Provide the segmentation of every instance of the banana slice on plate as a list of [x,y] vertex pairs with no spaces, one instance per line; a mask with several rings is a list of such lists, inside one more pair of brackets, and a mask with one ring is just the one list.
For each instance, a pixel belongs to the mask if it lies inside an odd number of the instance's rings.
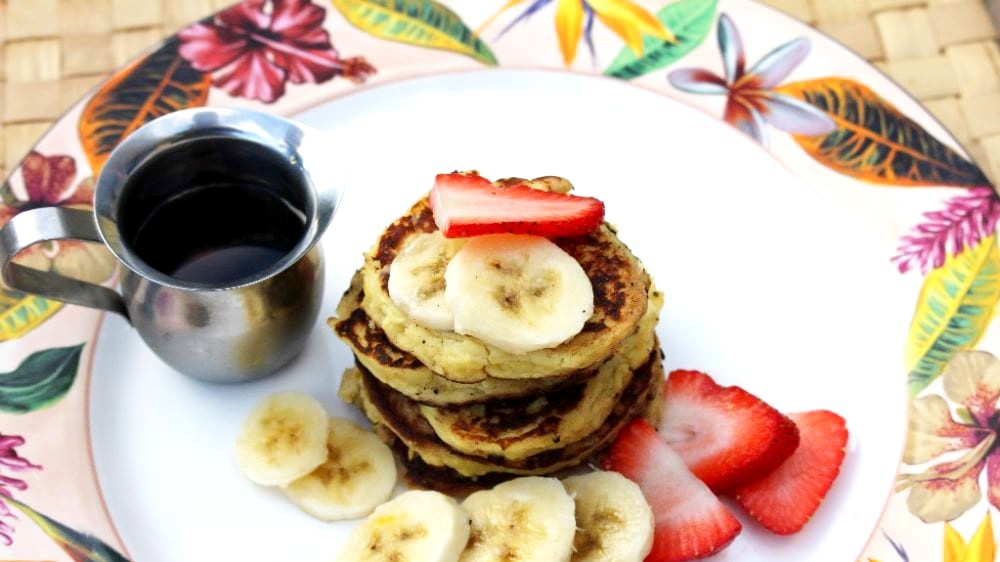
[[397,477],[395,462],[390,448],[373,433],[365,430],[346,419],[330,417],[327,444],[327,459],[310,473],[288,484],[284,491],[288,498],[310,515],[325,520],[357,519],[368,515],[375,507],[389,498],[395,486]]
[[553,242],[543,237],[521,235],[500,234],[472,237],[451,259],[446,268],[444,298],[454,319],[454,332],[470,335],[510,353],[524,353],[535,350],[555,347],[579,333],[593,312],[594,297],[591,282],[578,262]]
[[311,472],[327,458],[328,417],[321,404],[309,395],[296,392],[280,392],[269,396],[254,406],[242,423],[236,446],[237,463],[245,475],[255,483],[270,486],[284,485]]
[[453,329],[453,318],[444,298],[445,282],[444,275],[447,264],[464,243],[464,239],[449,240],[439,231],[414,235],[392,262],[389,269],[388,290],[390,297],[396,306],[410,317],[414,322],[431,329],[446,331]]
[[471,518],[471,530],[469,542],[459,562],[495,562],[499,560],[516,560],[520,562],[568,562],[572,554],[575,531],[574,502],[557,478],[523,477],[500,484],[492,489],[474,493],[467,497],[462,506]]
[[654,516],[638,485],[616,472],[599,471],[563,479],[563,486],[574,499],[576,508],[576,532],[572,562],[642,562],[652,549],[654,525]]
[[394,561],[434,562],[457,562],[469,537],[470,527],[466,514],[452,498],[438,492],[426,491],[409,491],[379,506],[349,537],[336,558],[338,562],[371,562]]

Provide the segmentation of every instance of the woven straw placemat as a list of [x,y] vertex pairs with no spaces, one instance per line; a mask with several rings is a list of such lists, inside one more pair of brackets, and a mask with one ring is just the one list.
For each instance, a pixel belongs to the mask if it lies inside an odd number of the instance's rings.
[[[996,183],[1000,178],[1000,57],[997,28],[984,0],[765,0],[776,7],[825,31],[880,67],[925,103],[969,150]],[[180,27],[229,4],[233,0],[0,0],[0,178],[25,155],[31,146],[62,112],[108,73]],[[1000,0],[991,0],[994,12],[1000,15]]]

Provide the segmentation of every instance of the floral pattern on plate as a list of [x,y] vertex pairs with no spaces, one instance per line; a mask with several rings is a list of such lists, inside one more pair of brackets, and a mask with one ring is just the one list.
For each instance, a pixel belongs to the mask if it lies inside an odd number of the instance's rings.
[[196,70],[212,73],[212,85],[225,91],[232,96],[272,103],[285,94],[285,84],[322,84],[338,75],[361,83],[376,70],[361,57],[342,59],[331,43],[328,32],[323,28],[325,10],[307,0],[260,0],[240,3],[219,13],[214,17],[181,30],[178,36],[180,43],[178,51]]

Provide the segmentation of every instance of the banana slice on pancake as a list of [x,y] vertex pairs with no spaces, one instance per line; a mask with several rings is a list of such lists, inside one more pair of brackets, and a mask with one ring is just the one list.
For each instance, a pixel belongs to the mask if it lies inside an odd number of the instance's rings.
[[520,235],[499,234],[473,237],[450,259],[445,271],[444,299],[453,316],[455,333],[473,336],[511,354],[555,347],[579,333],[594,311],[594,296],[591,282],[578,262],[553,242],[543,237]]
[[428,328],[443,331],[452,330],[454,323],[452,313],[445,301],[445,270],[450,260],[464,244],[464,240],[449,240],[439,231],[416,234],[407,244],[389,267],[388,292],[393,302],[415,322]]

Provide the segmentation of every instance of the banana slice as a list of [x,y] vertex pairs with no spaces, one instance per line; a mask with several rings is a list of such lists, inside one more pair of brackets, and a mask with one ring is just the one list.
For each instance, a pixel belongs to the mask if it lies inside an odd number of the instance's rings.
[[284,485],[311,472],[327,458],[328,417],[321,404],[310,396],[296,392],[278,392],[259,402],[249,413],[242,424],[236,446],[237,463],[246,476],[255,483],[270,486]]
[[573,541],[575,533],[574,502],[557,478],[523,477],[500,484],[492,489],[471,494],[462,504],[471,519],[471,531],[468,546],[459,561],[464,562],[495,562],[499,560],[515,560],[519,562],[568,562],[573,552]]
[[444,275],[447,264],[464,243],[461,239],[452,240],[446,239],[440,231],[416,234],[392,262],[389,269],[388,288],[390,297],[397,307],[417,323],[428,328],[444,331],[453,329],[453,316],[445,301],[445,282]]
[[576,530],[572,562],[642,562],[652,549],[654,522],[652,510],[638,486],[617,472],[599,471],[563,479],[563,485],[574,499],[576,507]]
[[573,190],[573,186],[571,182],[565,178],[557,176],[543,176],[526,181],[525,184],[534,189],[551,192],[567,194]]
[[454,318],[454,331],[460,334],[471,335],[504,351],[520,353],[555,347],[579,333],[593,311],[593,289],[590,281],[577,261],[547,238],[533,236],[501,234],[473,237],[452,258],[446,267],[444,299]]
[[557,176],[542,176],[530,180],[516,177],[503,178],[492,182],[496,187],[507,188],[519,185],[525,185],[533,189],[541,191],[553,192],[567,194],[573,190],[573,186],[571,182],[565,178]]
[[453,499],[439,492],[425,491],[409,491],[377,507],[374,511],[349,537],[337,557],[337,562],[380,562],[387,561],[438,562],[457,562],[468,540],[470,529],[468,517]]
[[368,515],[375,507],[389,498],[395,486],[397,476],[395,462],[390,448],[373,433],[364,430],[348,420],[330,417],[327,441],[327,458],[322,464],[310,473],[290,483],[284,490],[288,498],[310,515],[325,520],[357,519]]

